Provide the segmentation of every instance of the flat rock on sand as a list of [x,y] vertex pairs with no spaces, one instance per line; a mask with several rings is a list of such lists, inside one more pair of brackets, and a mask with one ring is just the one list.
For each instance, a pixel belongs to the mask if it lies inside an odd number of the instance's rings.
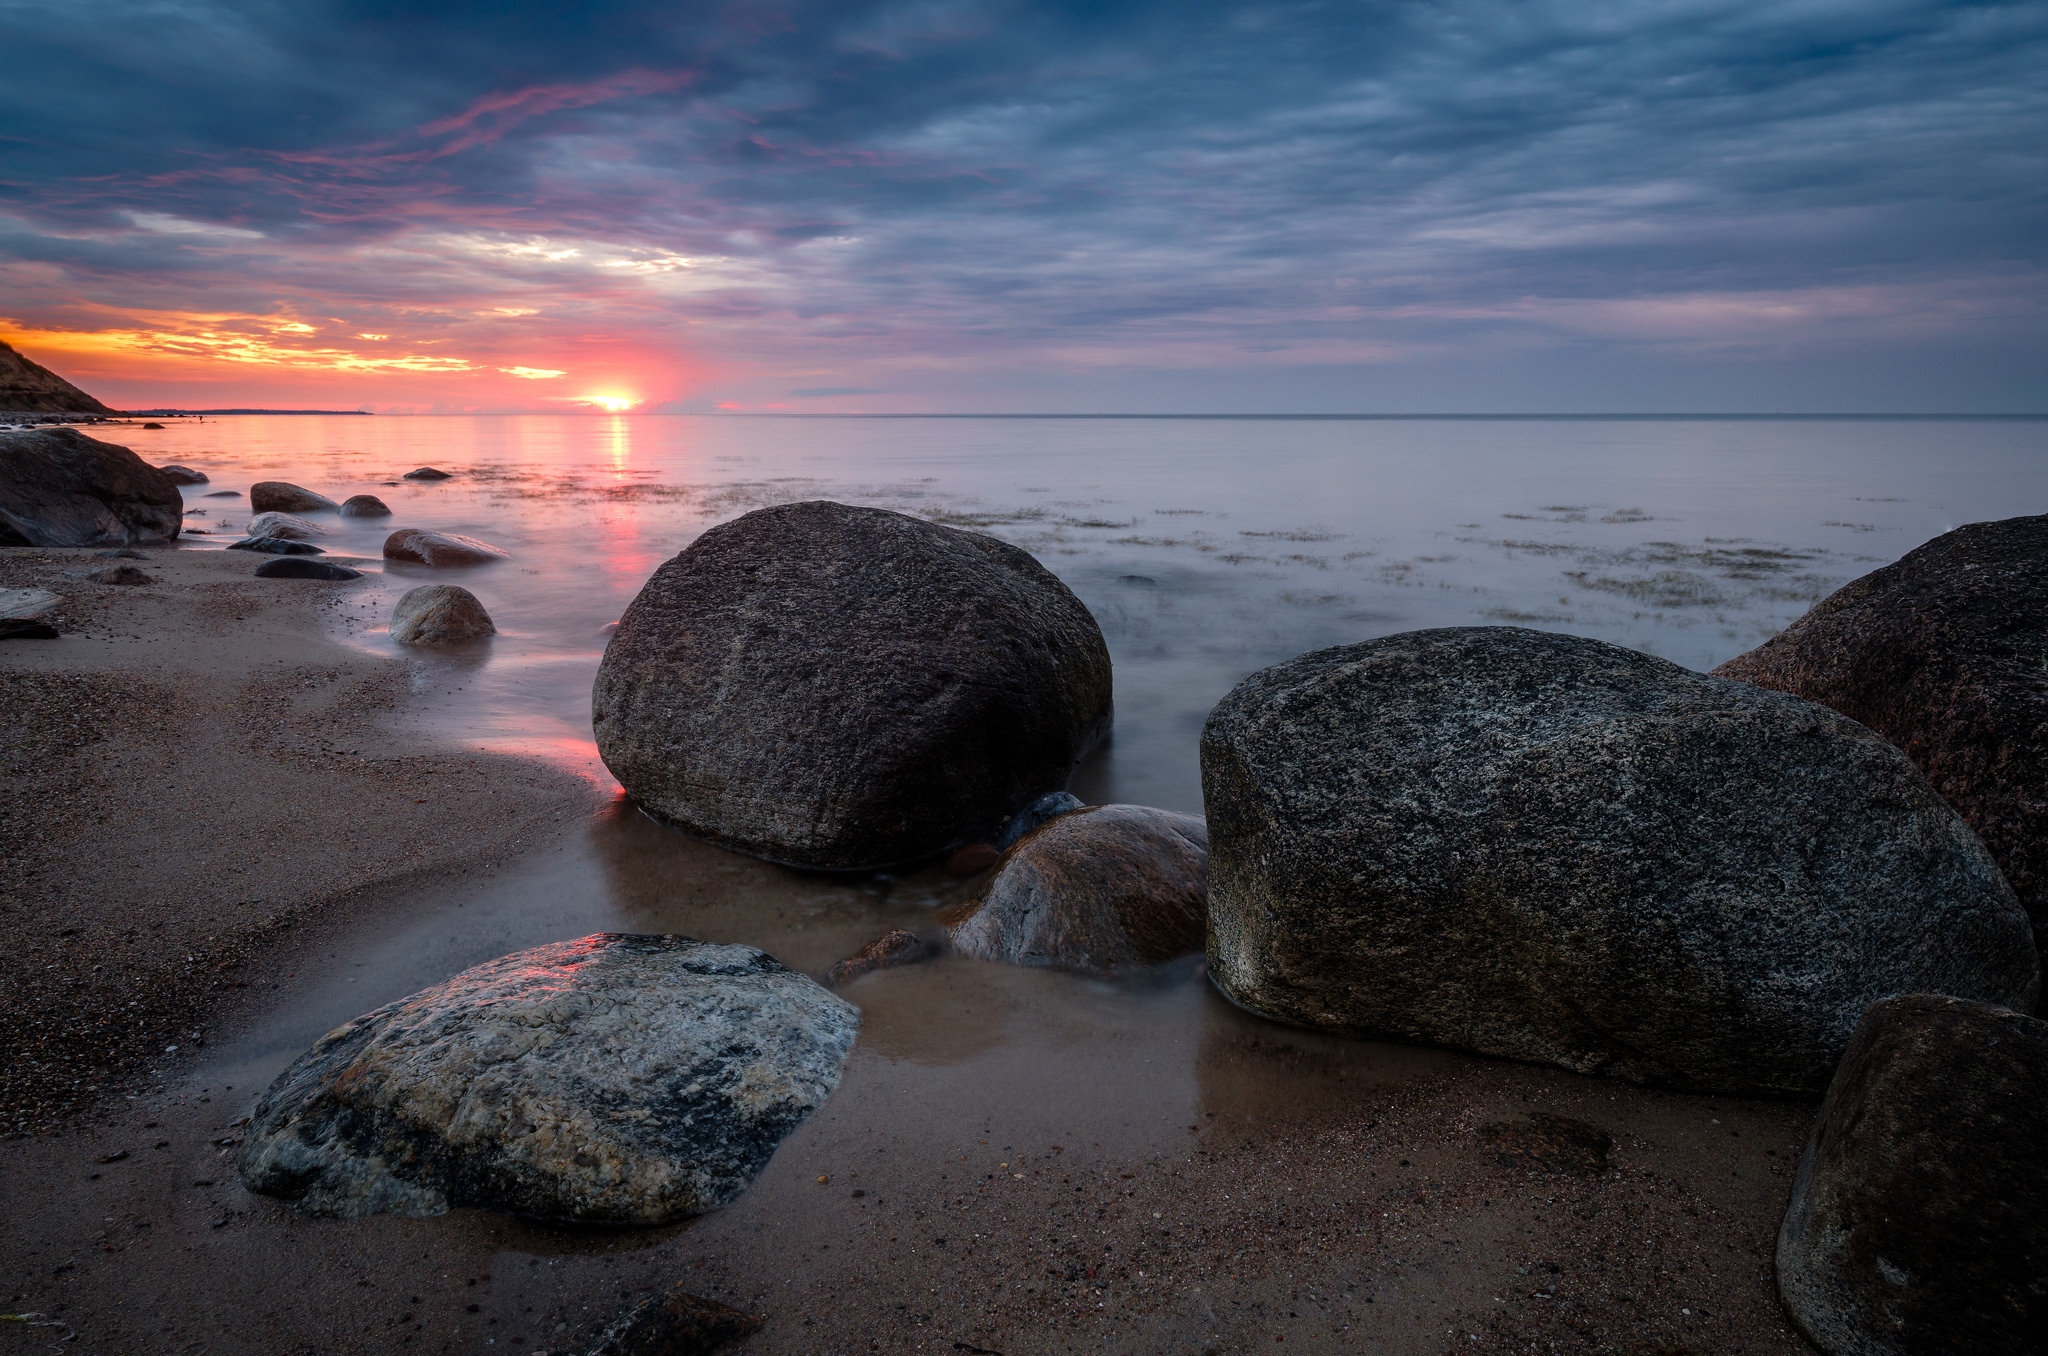
[[421,586],[408,591],[394,607],[389,630],[390,637],[396,644],[439,645],[460,644],[482,639],[495,633],[496,628],[482,604],[472,592],[455,585],[436,584]]
[[2037,941],[2048,944],[2048,667],[2048,515],[1967,525],[1927,542],[1897,561],[1844,586],[1773,640],[1718,667],[1716,674],[1814,700],[1867,725],[1902,748],[1983,840],[2031,917]]
[[1995,1007],[1930,994],[1880,1001],[1862,1019],[1831,1086],[1796,1176],[1775,1256],[1780,1292],[1794,1319],[1829,1356],[2033,1356],[2048,1348],[2048,1029],[2048,1023]]
[[385,559],[434,567],[450,567],[488,564],[509,558],[509,553],[478,539],[462,535],[417,529],[401,529],[388,537],[382,549]]
[[1142,806],[1106,805],[1066,812],[1040,826],[1013,845],[951,927],[952,942],[959,952],[982,959],[1092,973],[1105,973],[1153,964],[1200,951],[1205,943],[1207,835],[1201,818]]
[[654,1225],[705,1211],[732,1199],[754,1179],[781,1140],[835,1089],[859,1024],[858,1010],[754,948],[665,937],[600,934],[504,956],[336,1028],[278,1077],[258,1104],[238,1161],[248,1189],[286,1198],[305,1213],[348,1217],[379,1213],[430,1215],[464,1205],[564,1221]]
[[1210,972],[1225,995],[1261,1015],[1347,1033],[1389,1035],[1630,1079],[1705,1090],[1782,1095],[1823,1091],[1856,1021],[1872,1000],[1903,991],[1938,990],[2031,1010],[2039,971],[2026,918],[1982,845],[1897,748],[1831,710],[1588,639],[1495,626],[1415,632],[1313,653],[1248,677],[1212,711],[1200,748],[1210,835]]
[[1111,713],[1111,661],[1095,620],[1066,586],[1023,551],[988,536],[941,527],[898,513],[815,500],[760,510],[711,530],[657,570],[626,611],[604,655],[592,699],[599,753],[626,790],[650,812],[723,845],[790,865],[859,870],[913,861],[994,832],[1019,807],[1066,784],[1074,763],[1106,729]]
[[254,513],[275,512],[291,514],[337,509],[338,504],[325,496],[288,482],[259,482],[252,485],[249,492],[250,504]]
[[66,425],[0,432],[0,546],[48,546],[162,545],[177,539],[185,505],[174,480],[124,447],[91,438]]

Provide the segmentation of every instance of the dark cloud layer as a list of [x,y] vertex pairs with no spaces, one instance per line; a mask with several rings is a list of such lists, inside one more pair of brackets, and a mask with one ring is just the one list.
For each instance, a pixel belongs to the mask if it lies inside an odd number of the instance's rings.
[[[1519,2],[1216,4],[611,4],[129,3],[15,3],[0,9],[0,239],[17,323],[48,321],[78,296],[191,310],[190,288],[248,312],[491,308],[523,294],[566,323],[592,314],[685,348],[707,333],[744,362],[826,375],[775,387],[840,396],[907,389],[875,362],[939,362],[928,388],[976,389],[976,371],[1359,370],[1491,354],[1534,371],[1551,361],[1781,363],[1788,355],[1908,369],[2004,371],[1953,398],[2033,408],[2048,334],[2048,4]],[[1586,401],[1623,405],[1627,381],[1594,379]]]

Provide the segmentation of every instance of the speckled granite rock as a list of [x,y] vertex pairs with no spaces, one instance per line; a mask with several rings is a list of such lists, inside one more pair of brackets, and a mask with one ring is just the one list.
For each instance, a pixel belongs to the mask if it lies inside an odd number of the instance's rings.
[[1775,639],[1719,667],[1717,674],[1815,700],[1872,728],[1902,748],[1985,842],[2032,919],[2037,941],[2048,945],[2048,667],[2048,515],[1968,525],[1927,542],[1898,561],[1842,587]]
[[67,546],[160,545],[175,540],[181,528],[184,504],[175,481],[127,448],[92,438],[70,427],[57,425],[0,432],[0,546]]
[[1062,813],[1026,835],[1007,851],[990,877],[951,925],[952,942],[960,953],[987,960],[1101,974],[1147,965],[1200,951],[1204,942],[1207,835],[1201,818],[1142,806],[1108,804]]
[[401,529],[387,537],[382,553],[386,559],[435,567],[449,567],[483,565],[510,558],[508,553],[481,540],[457,534],[436,532],[419,529]]
[[378,497],[370,494],[359,494],[350,497],[342,502],[339,510],[340,516],[348,518],[389,517],[393,511]]
[[763,509],[711,530],[656,571],[625,613],[605,653],[594,690],[593,717],[599,751],[619,782],[649,811],[713,841],[775,861],[822,869],[874,868],[917,860],[995,832],[1008,817],[1046,791],[1057,790],[1111,719],[1111,671],[1107,648],[1092,617],[1066,586],[1023,551],[992,538],[881,510],[814,501]]
[[1928,994],[1880,1001],[1865,1014],[1840,1065],[1799,1167],[1778,1242],[1776,1265],[1781,1296],[1795,1321],[1829,1356],[2035,1356],[2048,1348],[2048,1023],[1988,1005]]
[[291,514],[337,509],[338,505],[327,497],[288,482],[259,482],[252,485],[249,492],[250,505],[253,513],[276,512]]
[[789,1133],[836,1087],[859,1022],[857,1010],[756,949],[671,937],[600,934],[508,955],[349,1022],[328,1034],[278,1077],[258,1104],[238,1158],[243,1185],[319,1215],[438,1214],[453,1206],[483,1207],[548,1219],[625,1224],[659,1224],[713,1208],[742,1192]]
[[495,634],[496,628],[482,604],[473,593],[457,585],[437,584],[416,587],[402,596],[394,608],[389,629],[390,638],[397,643],[419,645],[442,645],[468,643]]
[[245,530],[247,536],[252,538],[271,537],[303,541],[327,536],[327,530],[305,519],[289,513],[271,511],[253,514]]
[[1248,677],[1211,712],[1201,749],[1211,855],[1209,961],[1215,983],[1247,1009],[1306,1026],[1424,1041],[1644,1082],[1761,1095],[1820,1093],[1865,1007],[1896,992],[1938,990],[2031,1010],[2039,968],[2025,915],[1981,844],[1900,751],[1863,727],[1811,702],[1708,676],[1602,642],[1503,626],[1414,632],[1306,655]]

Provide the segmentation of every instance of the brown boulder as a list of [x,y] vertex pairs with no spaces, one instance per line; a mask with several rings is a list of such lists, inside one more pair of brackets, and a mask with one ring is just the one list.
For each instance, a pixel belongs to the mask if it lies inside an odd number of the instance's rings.
[[360,494],[350,497],[341,504],[340,517],[391,517],[391,510],[383,501],[374,495]]
[[478,539],[456,534],[416,529],[401,529],[387,537],[382,553],[386,559],[440,568],[482,565],[510,558],[509,553]]
[[1091,973],[1106,973],[1157,963],[1203,950],[1206,920],[1207,833],[1201,818],[1136,805],[1106,805],[1071,811],[1047,822],[1010,847],[980,892],[950,920],[953,945],[960,953],[981,959]]
[[1971,524],[1930,540],[1898,561],[1843,586],[1773,640],[1714,669],[1715,674],[1807,698],[1859,721],[1902,748],[1984,842],[2029,915],[2038,943],[2048,939],[2048,668],[2043,667],[2044,637],[2048,637],[2048,515]]
[[836,987],[877,969],[891,968],[916,962],[925,956],[926,948],[920,938],[906,929],[893,929],[863,946],[858,952],[834,965],[828,975],[829,982]]
[[184,506],[176,483],[127,448],[88,437],[69,426],[57,425],[0,433],[0,545],[49,547],[166,544],[179,536]]
[[481,602],[468,590],[449,584],[434,584],[415,588],[407,592],[394,608],[389,629],[390,638],[396,643],[434,645],[460,644],[485,638],[495,633],[495,626]]
[[256,513],[273,512],[292,514],[337,509],[338,505],[327,497],[288,482],[258,482],[251,486],[249,494],[251,510]]

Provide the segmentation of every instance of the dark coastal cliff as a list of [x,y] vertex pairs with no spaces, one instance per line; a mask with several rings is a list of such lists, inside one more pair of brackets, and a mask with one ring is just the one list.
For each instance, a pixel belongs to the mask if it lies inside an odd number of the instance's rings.
[[0,340],[0,411],[45,413],[112,414],[116,412],[63,378],[25,357]]

